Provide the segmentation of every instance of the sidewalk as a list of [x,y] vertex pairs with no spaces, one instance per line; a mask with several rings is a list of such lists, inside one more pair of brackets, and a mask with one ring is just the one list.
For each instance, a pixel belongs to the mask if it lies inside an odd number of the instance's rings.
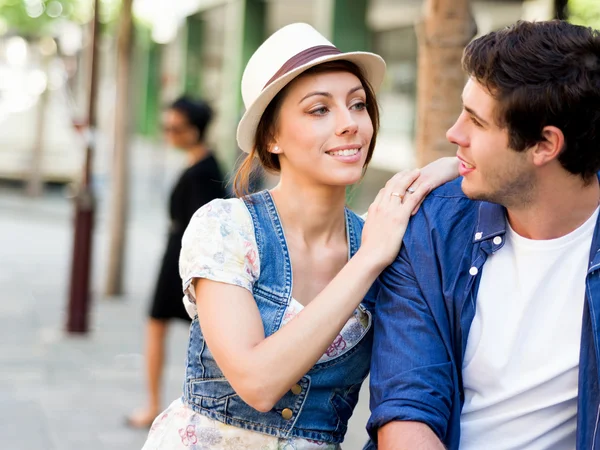
[[[165,241],[166,219],[166,195],[170,174],[175,172],[174,165],[167,161],[167,172],[160,169],[165,160],[162,155],[141,149],[134,154],[136,176],[132,183],[132,211],[129,221],[125,297],[108,299],[102,296],[107,257],[106,200],[100,198],[96,223],[92,282],[93,296],[89,334],[84,336],[67,335],[64,329],[72,246],[72,204],[58,191],[50,192],[40,200],[26,199],[18,190],[0,186],[0,406],[0,447],[9,450],[136,450],[141,448],[147,432],[128,429],[124,425],[124,416],[144,403],[143,348],[143,328],[148,300],[151,295]],[[168,363],[164,381],[164,405],[181,394],[187,339],[187,325],[174,322],[169,339]],[[343,450],[360,450],[365,442],[364,426],[368,415],[367,396],[365,388],[351,425]]]
[[[139,226],[134,218],[130,231],[130,247],[127,264],[127,294],[124,298],[106,299],[101,294],[104,268],[106,233],[100,223],[94,245],[94,290],[90,333],[83,337],[66,335],[64,328],[71,254],[71,204],[55,194],[40,201],[31,201],[0,191],[0,247],[2,251],[0,261],[0,389],[0,442],[2,448],[14,450],[140,449],[146,432],[131,431],[123,426],[125,414],[143,403],[142,332],[147,300],[150,296],[163,242],[162,221],[148,220],[157,229]],[[165,380],[165,399],[175,399],[180,392],[188,327],[179,323],[173,330],[170,341],[170,358]]]

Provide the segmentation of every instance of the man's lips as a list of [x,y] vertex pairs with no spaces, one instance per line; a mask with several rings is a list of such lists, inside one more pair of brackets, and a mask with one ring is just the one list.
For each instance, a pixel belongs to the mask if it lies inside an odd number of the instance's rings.
[[464,177],[465,176],[474,170],[475,170],[475,166],[467,162],[463,159],[462,158],[457,156],[460,162],[459,167],[459,175]]
[[460,160],[462,166],[469,170],[475,169],[475,166],[469,163],[459,156],[456,157]]

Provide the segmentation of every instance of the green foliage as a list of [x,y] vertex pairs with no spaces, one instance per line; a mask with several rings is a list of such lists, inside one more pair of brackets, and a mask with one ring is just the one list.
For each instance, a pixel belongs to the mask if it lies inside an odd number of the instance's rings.
[[568,7],[569,21],[573,23],[592,27],[600,30],[600,1],[596,0],[568,0]]
[[[26,37],[37,37],[53,33],[53,27],[61,21],[66,20],[82,24],[87,22],[91,19],[93,11],[93,0],[0,0],[0,34],[7,32],[13,32]],[[121,0],[100,0],[99,20],[106,25],[115,22],[118,16]]]
[[86,0],[0,0],[0,30],[6,32],[14,32],[29,37],[35,37],[51,33],[53,24],[61,20],[68,20],[82,23],[88,20],[91,13],[90,2]]

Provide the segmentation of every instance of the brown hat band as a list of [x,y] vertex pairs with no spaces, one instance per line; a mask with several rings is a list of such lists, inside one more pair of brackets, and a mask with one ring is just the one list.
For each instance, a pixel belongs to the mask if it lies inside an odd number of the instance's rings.
[[319,57],[343,53],[334,46],[324,45],[320,45],[309,48],[297,54],[284,63],[280,69],[275,74],[265,85],[263,88],[264,89],[277,79],[289,72]]

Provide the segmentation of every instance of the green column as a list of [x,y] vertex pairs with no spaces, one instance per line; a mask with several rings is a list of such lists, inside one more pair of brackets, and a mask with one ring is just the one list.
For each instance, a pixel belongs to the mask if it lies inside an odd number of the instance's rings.
[[[242,44],[242,72],[245,66],[256,49],[261,45],[265,38],[266,30],[266,2],[263,0],[245,0],[245,4],[243,21]],[[243,108],[243,103],[240,90],[238,87],[238,102],[239,108]],[[241,72],[239,82],[241,83]]]
[[219,115],[221,119],[219,124],[218,141],[220,160],[229,171],[233,168],[240,154],[235,137],[235,130],[243,112],[243,104],[240,87],[241,79],[245,65],[252,54],[263,41],[265,32],[265,18],[266,6],[263,0],[240,0],[226,3],[224,8],[225,28],[225,40],[224,44],[225,54],[223,60],[222,77],[222,89],[219,101]]
[[137,132],[143,135],[151,137],[158,136],[160,129],[160,96],[161,58],[162,46],[151,40],[151,30],[141,25],[136,27],[136,39],[135,58],[136,64],[134,68],[135,76],[131,78],[133,81],[132,88],[137,91],[137,97],[135,119],[135,127]]
[[150,33],[148,29],[139,23],[135,23],[135,40],[136,44],[134,47],[134,64],[132,68],[133,72],[131,87],[135,92],[135,104],[134,121],[136,133],[145,134],[145,122],[147,95],[148,71],[148,54],[150,38]]
[[144,124],[145,134],[149,136],[155,137],[160,134],[160,123],[161,107],[160,103],[161,81],[161,58],[163,45],[157,43],[152,40],[148,54],[148,79],[146,97],[147,98]]
[[184,81],[184,87],[185,93],[195,97],[201,97],[203,93],[202,76],[202,46],[204,27],[204,23],[199,15],[191,16],[186,19],[186,51]]
[[368,5],[368,0],[333,0],[332,28],[331,29],[332,42],[342,51],[368,51],[370,48],[370,34],[366,24],[366,20]]

